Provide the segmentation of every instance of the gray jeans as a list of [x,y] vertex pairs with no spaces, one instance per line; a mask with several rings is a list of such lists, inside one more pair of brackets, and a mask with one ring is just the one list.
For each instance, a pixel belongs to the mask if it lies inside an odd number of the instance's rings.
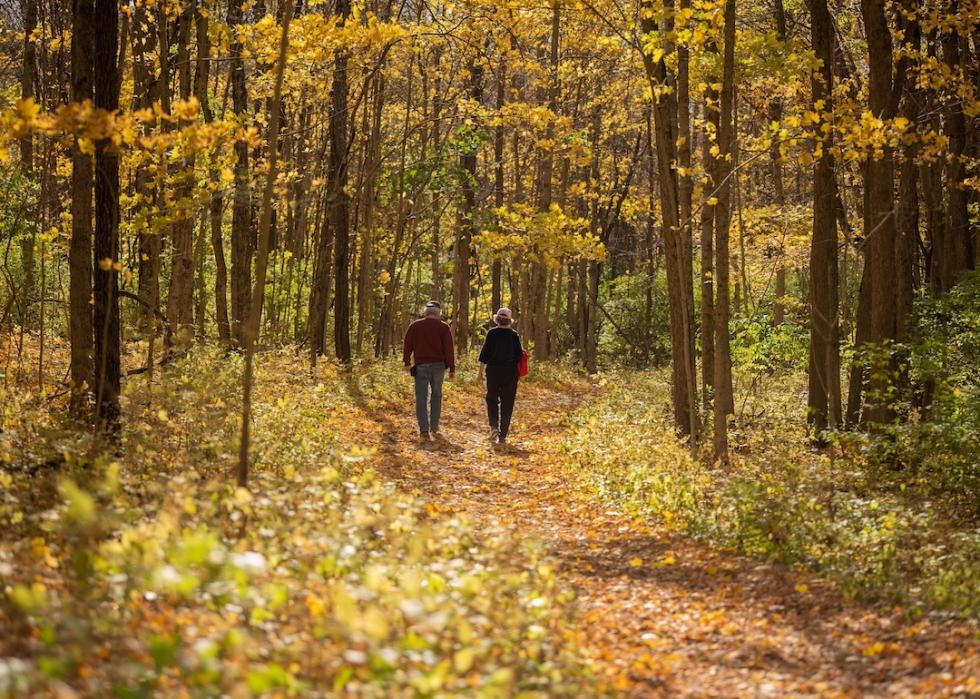
[[[442,390],[446,369],[445,363],[440,362],[416,365],[416,372],[414,377],[416,414],[420,432],[425,433],[438,430],[441,412]],[[430,389],[431,387],[431,413],[429,407]]]

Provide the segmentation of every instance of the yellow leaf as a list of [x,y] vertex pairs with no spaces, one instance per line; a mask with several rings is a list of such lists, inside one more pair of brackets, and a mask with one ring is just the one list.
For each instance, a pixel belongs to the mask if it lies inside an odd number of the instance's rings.
[[311,594],[306,597],[305,603],[312,618],[317,618],[323,616],[326,610],[326,606],[320,598]]
[[455,653],[454,658],[454,666],[457,672],[461,674],[464,674],[472,668],[476,651],[471,647],[465,647]]
[[862,654],[866,657],[872,657],[880,654],[884,652],[885,648],[885,644],[879,641],[874,643],[871,645],[866,647],[862,650]]
[[26,98],[17,101],[16,106],[18,116],[25,121],[29,122],[34,120],[39,114],[41,109],[39,105],[35,103],[32,98]]
[[643,561],[640,557],[635,557],[629,561],[629,565],[634,568],[639,567],[643,565]]

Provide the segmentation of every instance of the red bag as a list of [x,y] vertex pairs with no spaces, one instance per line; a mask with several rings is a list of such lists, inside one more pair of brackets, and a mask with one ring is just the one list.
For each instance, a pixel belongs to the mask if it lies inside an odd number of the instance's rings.
[[524,377],[528,375],[529,369],[529,355],[527,350],[523,350],[522,355],[519,361],[518,365],[519,377]]

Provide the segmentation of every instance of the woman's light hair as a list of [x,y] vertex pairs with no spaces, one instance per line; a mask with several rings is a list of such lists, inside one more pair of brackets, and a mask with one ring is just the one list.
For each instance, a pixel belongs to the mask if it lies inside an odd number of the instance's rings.
[[427,317],[441,317],[442,312],[441,308],[432,306],[428,306],[423,309],[423,315]]
[[508,318],[504,316],[495,315],[493,320],[496,325],[504,327],[508,327],[512,324],[513,320],[512,318]]

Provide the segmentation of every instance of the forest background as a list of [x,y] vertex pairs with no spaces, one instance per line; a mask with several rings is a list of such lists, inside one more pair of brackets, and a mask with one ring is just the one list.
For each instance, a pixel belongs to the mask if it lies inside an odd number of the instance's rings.
[[[122,472],[145,472],[154,459],[131,448],[165,455],[174,417],[220,400],[223,444],[197,456],[224,485],[228,512],[244,507],[254,470],[297,467],[250,451],[283,396],[273,382],[260,392],[253,377],[280,373],[298,391],[341,391],[366,380],[371,401],[391,396],[388,371],[405,327],[430,297],[443,301],[461,356],[471,355],[495,307],[511,306],[542,381],[567,382],[597,394],[568,419],[582,430],[566,465],[592,494],[717,544],[824,571],[852,594],[901,601],[915,610],[975,618],[980,547],[980,275],[980,5],[974,0],[571,1],[503,2],[184,0],[23,0],[0,3],[0,333],[4,403],[0,441],[1,514],[11,555],[28,556],[53,502],[67,518],[60,554],[90,550],[71,575],[87,590],[103,572],[95,542],[112,539],[88,509],[117,498],[118,454],[133,458]],[[4,589],[7,619],[40,614],[44,596],[26,574]]]

